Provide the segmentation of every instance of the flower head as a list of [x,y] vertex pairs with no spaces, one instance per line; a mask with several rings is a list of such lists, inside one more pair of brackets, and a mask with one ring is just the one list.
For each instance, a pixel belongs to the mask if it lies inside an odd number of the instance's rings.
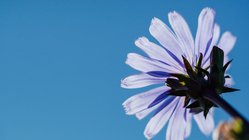
[[[137,119],[142,119],[152,112],[154,111],[154,114],[148,123],[145,129],[144,134],[147,139],[153,138],[165,125],[168,121],[168,127],[166,135],[166,139],[171,140],[182,140],[190,135],[192,117],[196,121],[201,131],[207,135],[211,133],[214,127],[213,110],[208,111],[213,104],[204,102],[210,107],[204,116],[201,112],[205,112],[205,109],[201,108],[194,108],[190,106],[189,108],[183,108],[193,102],[192,98],[197,99],[199,97],[194,95],[201,92],[190,92],[185,88],[190,89],[190,86],[195,86],[195,84],[185,85],[189,83],[184,78],[184,74],[191,78],[191,70],[202,80],[206,81],[207,75],[210,71],[210,56],[214,46],[220,46],[224,51],[224,61],[227,62],[227,55],[233,47],[237,39],[229,32],[224,32],[220,39],[220,28],[215,22],[215,11],[209,8],[204,8],[201,12],[198,19],[198,27],[195,40],[193,38],[188,25],[182,16],[176,12],[170,12],[168,15],[169,20],[172,30],[158,18],[153,18],[149,30],[151,34],[160,44],[160,45],[150,42],[147,38],[142,37],[135,41],[135,45],[144,51],[147,55],[146,57],[133,53],[128,54],[128,57],[126,63],[133,68],[141,72],[141,73],[129,76],[121,81],[121,87],[130,89],[146,87],[147,86],[157,84],[161,86],[133,96],[126,100],[123,105],[128,115],[136,115]],[[226,78],[222,83],[229,87],[232,83],[231,78]],[[191,98],[187,98],[186,94],[191,96]]]

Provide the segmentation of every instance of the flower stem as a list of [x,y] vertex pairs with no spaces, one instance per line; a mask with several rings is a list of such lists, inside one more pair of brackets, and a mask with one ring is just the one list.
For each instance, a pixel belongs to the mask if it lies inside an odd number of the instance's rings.
[[219,95],[214,91],[205,91],[207,92],[203,92],[203,97],[208,100],[224,109],[224,110],[234,118],[238,118],[242,119],[244,123],[248,126],[249,126],[249,122],[235,109]]

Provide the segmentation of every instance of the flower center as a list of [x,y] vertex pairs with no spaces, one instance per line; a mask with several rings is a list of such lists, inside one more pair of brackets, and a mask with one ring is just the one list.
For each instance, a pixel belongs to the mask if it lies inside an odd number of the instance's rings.
[[223,93],[228,92],[236,91],[237,89],[226,87],[224,86],[225,78],[229,78],[229,76],[224,76],[225,71],[228,66],[231,62],[231,60],[223,66],[224,54],[223,50],[219,48],[214,46],[210,56],[210,66],[206,68],[202,68],[202,63],[203,55],[201,54],[195,67],[193,68],[185,57],[183,57],[183,60],[187,74],[172,73],[170,78],[167,78],[166,82],[167,86],[171,88],[169,95],[185,97],[184,107],[189,108],[191,112],[195,114],[203,112],[205,117],[206,117],[211,107],[216,107],[216,105],[208,100],[204,98],[204,94],[209,94],[214,93],[219,95]]

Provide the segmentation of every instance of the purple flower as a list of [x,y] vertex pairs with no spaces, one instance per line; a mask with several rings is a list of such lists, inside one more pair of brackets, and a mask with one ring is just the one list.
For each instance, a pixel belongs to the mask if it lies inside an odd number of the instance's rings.
[[[153,18],[150,25],[149,30],[151,34],[160,44],[160,45],[151,42],[145,37],[141,37],[135,41],[135,45],[146,53],[148,57],[145,57],[135,53],[129,53],[126,63],[133,68],[141,72],[141,73],[127,77],[121,81],[121,87],[131,89],[144,87],[157,84],[161,86],[145,92],[132,96],[123,103],[127,115],[136,115],[137,119],[142,119],[150,113],[154,111],[154,114],[148,123],[144,131],[144,134],[147,139],[152,139],[168,122],[168,128],[166,134],[166,140],[183,140],[190,135],[192,118],[194,119],[202,132],[207,135],[211,133],[214,128],[213,110],[210,111],[205,119],[202,113],[192,114],[189,109],[184,108],[184,97],[172,96],[169,95],[170,87],[165,85],[165,81],[170,77],[170,73],[179,73],[186,74],[186,70],[183,63],[182,56],[186,58],[194,68],[201,53],[203,54],[202,68],[207,68],[210,64],[209,59],[212,48],[216,45],[220,47],[224,50],[225,58],[226,63],[228,59],[227,55],[233,47],[237,39],[229,32],[223,33],[220,39],[220,27],[215,22],[215,11],[209,8],[204,8],[201,12],[198,19],[198,27],[195,40],[193,38],[188,25],[182,16],[176,12],[170,12],[168,15],[169,22],[172,29],[171,29],[158,18]],[[226,82],[225,85],[231,85],[233,80],[226,78]]]

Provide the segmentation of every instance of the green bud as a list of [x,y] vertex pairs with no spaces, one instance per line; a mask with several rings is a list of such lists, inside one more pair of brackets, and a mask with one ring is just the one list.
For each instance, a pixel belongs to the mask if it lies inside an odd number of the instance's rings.
[[218,127],[216,129],[213,134],[213,140],[249,140],[249,130],[247,125],[239,118],[236,118],[230,122],[224,122],[220,123]]

